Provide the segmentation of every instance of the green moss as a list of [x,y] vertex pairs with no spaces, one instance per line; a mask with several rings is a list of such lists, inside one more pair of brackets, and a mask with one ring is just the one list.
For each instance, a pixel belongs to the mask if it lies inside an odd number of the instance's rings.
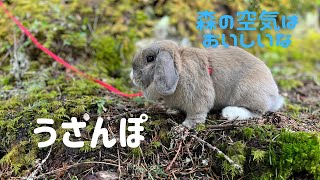
[[153,141],[151,144],[152,147],[156,149],[160,147],[161,147],[161,142],[159,141]]
[[266,151],[257,149],[258,150],[253,150],[252,149],[251,154],[253,157],[253,161],[256,161],[258,163],[262,161],[263,161],[266,156]]
[[103,72],[113,72],[116,70],[120,69],[122,60],[121,59],[119,52],[119,42],[118,42],[112,37],[108,36],[105,36],[101,37],[97,37],[92,41],[91,45],[94,50],[95,50],[95,58],[97,65],[98,68]]
[[77,48],[82,48],[86,47],[87,43],[87,37],[86,33],[80,33],[70,32],[70,34],[65,34],[61,35],[61,37],[64,41],[64,45],[72,45]]
[[288,110],[287,113],[291,115],[291,116],[295,118],[299,118],[299,115],[303,112],[307,111],[309,109],[298,104],[286,104],[286,109]]
[[6,75],[8,76],[0,76],[0,84],[1,86],[5,86],[9,85],[14,82],[14,76],[10,75]]
[[130,149],[129,155],[130,154],[132,156],[136,157],[140,157],[142,155],[142,151],[141,151],[140,147],[136,147],[138,148],[134,148]]
[[92,148],[91,145],[90,147],[91,141],[84,141],[84,146],[80,148],[80,152],[85,152],[86,153],[91,151],[96,150],[96,148]]
[[[226,145],[225,153],[236,163],[242,166],[243,166],[246,158],[245,150],[246,146],[243,142],[239,141],[236,142],[231,144],[227,146]],[[222,159],[222,169],[225,173],[229,174],[233,178],[240,174],[239,170],[237,169],[228,162],[223,156],[219,155],[217,156]]]
[[247,127],[243,129],[243,134],[244,136],[247,140],[251,140],[254,136],[255,138],[255,133],[254,135],[255,130],[253,128]]
[[[5,156],[1,158],[0,162],[5,165],[12,168],[16,175],[26,173],[21,169],[27,169],[34,166],[35,159],[39,156],[38,151],[43,151],[37,148],[37,143],[48,139],[48,135],[34,135],[33,130],[40,125],[35,123],[37,118],[51,118],[55,120],[53,127],[56,131],[58,136],[56,140],[56,144],[62,144],[62,136],[67,131],[61,128],[61,123],[65,121],[69,121],[71,117],[81,117],[87,111],[97,111],[96,100],[101,99],[93,95],[99,93],[96,88],[91,87],[97,87],[89,83],[75,82],[76,80],[67,82],[62,78],[58,78],[50,81],[50,85],[45,88],[35,88],[35,83],[31,82],[25,84],[25,88],[28,89],[28,94],[24,95],[15,96],[1,102],[2,106],[0,106],[0,136],[2,137],[2,141],[0,144],[0,149],[6,151]],[[61,98],[63,94],[69,94],[69,90],[80,96]],[[85,146],[82,150],[85,152],[92,150]],[[25,137],[29,137],[31,141],[25,141]],[[89,92],[91,96],[81,95]]]
[[288,51],[284,48],[280,47],[273,45],[275,46],[266,46],[266,51],[262,56],[262,60],[264,60],[269,67],[271,67],[277,64],[286,62],[287,60],[288,62]]
[[199,123],[201,124],[197,124],[196,129],[197,132],[202,132],[206,130],[206,127],[204,123]]
[[234,130],[233,132],[235,136],[238,136],[240,131],[241,134],[240,135],[244,140],[248,141],[256,139],[260,139],[258,140],[263,141],[270,139],[271,139],[279,133],[277,129],[272,125],[262,125],[264,126],[252,125],[254,126],[246,127],[245,127],[239,130]]
[[318,42],[320,41],[320,35],[319,33],[314,31],[315,30],[310,30],[306,32],[304,37],[300,38],[295,38],[294,37],[293,42],[288,48],[289,58],[300,61],[301,62],[306,65],[309,65],[319,60],[320,52],[319,53],[320,46]]
[[35,162],[36,155],[37,151],[35,148],[29,149],[28,148],[30,145],[31,144],[27,141],[22,141],[17,145],[13,146],[5,156],[0,159],[0,164],[6,165],[10,165],[13,169],[16,174],[20,169],[20,168],[24,167],[26,168],[33,165]]
[[[232,146],[228,146],[227,151],[231,158],[234,154],[239,155],[244,155],[246,158],[246,163],[242,164],[244,165],[245,173],[249,179],[257,179],[257,177],[264,179],[287,179],[294,174],[305,173],[314,176],[314,179],[319,179],[320,169],[320,134],[318,133],[297,132],[283,131],[279,132],[272,128],[247,128],[249,127],[243,129],[243,135],[249,135],[250,139],[245,146],[240,143]],[[231,174],[235,172],[230,165],[225,164],[224,169]],[[263,137],[264,132],[268,132]],[[237,159],[237,156],[232,158]]]
[[289,90],[299,87],[303,86],[303,82],[299,80],[295,79],[291,79],[287,78],[289,79],[282,79],[278,80],[278,85],[284,90]]
[[162,143],[166,143],[166,144],[170,142],[170,139],[173,138],[169,135],[168,130],[167,130],[163,128],[159,130],[159,137]]
[[132,101],[136,103],[139,107],[144,107],[144,106],[147,101],[142,97],[135,97],[131,99],[133,100]]
[[96,101],[96,103],[98,108],[97,112],[99,116],[100,115],[104,112],[105,108],[104,105],[105,107],[106,101],[105,99],[103,99]]
[[320,179],[320,137],[319,133],[293,132],[289,132],[285,131],[280,134],[280,136],[276,139],[276,143],[272,143],[270,150],[275,151],[271,153],[271,160],[270,165],[272,166],[275,173],[275,178],[280,179],[286,179],[290,177],[293,173],[306,172],[313,175],[315,179]]

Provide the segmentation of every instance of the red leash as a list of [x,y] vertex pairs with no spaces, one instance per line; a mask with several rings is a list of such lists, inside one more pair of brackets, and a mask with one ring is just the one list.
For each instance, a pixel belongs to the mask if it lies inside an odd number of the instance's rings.
[[142,96],[142,94],[141,92],[134,94],[127,94],[122,92],[111,85],[104,82],[100,80],[94,78],[80,71],[58,56],[38,42],[38,40],[32,35],[28,29],[23,26],[21,22],[8,11],[1,0],[0,1],[0,5],[2,9],[3,9],[5,13],[23,32],[34,44],[35,46],[51,57],[56,61],[61,64],[65,67],[79,74],[80,75],[85,77],[97,83],[105,88],[109,91],[124,97],[133,97]]

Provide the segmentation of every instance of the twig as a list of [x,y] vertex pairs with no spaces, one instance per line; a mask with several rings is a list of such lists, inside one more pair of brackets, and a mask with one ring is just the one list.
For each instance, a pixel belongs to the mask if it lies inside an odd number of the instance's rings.
[[220,156],[221,155],[233,166],[241,173],[243,172],[243,170],[241,166],[235,162],[225,154],[219,149],[216,147],[207,142],[200,138],[195,135],[191,135],[191,137],[195,138],[198,141],[203,143],[213,150],[217,152]]
[[177,158],[180,153],[182,146],[182,141],[180,141],[179,145],[178,150],[174,157],[168,166],[167,165],[166,171],[169,171],[171,168],[174,162],[175,162]]
[[120,156],[119,147],[117,148],[118,162],[118,170],[119,174],[118,178],[121,179],[121,160]]
[[189,148],[191,143],[189,143],[186,145],[186,149],[187,151],[193,166],[195,166],[194,159],[193,161],[192,155]]
[[171,119],[170,118],[166,120],[170,122],[168,123],[171,123],[175,125],[176,126],[180,125],[179,124]]
[[8,51],[2,58],[0,61],[0,66],[1,66],[4,60],[10,55],[10,51]]
[[96,30],[99,18],[99,17],[95,11],[95,16],[94,20],[93,29],[91,30],[95,31]]
[[219,125],[223,125],[231,123],[237,122],[237,120],[238,116],[236,119],[232,120],[226,120]]
[[206,127],[210,130],[221,130],[232,129],[236,127],[240,127],[240,125],[232,124],[226,124],[222,125],[207,125]]
[[41,163],[38,164],[37,167],[32,173],[28,178],[27,176],[27,180],[33,180],[38,173],[42,168],[42,165],[46,162],[50,155],[52,150],[52,146],[51,146],[49,151],[47,155],[41,162]]

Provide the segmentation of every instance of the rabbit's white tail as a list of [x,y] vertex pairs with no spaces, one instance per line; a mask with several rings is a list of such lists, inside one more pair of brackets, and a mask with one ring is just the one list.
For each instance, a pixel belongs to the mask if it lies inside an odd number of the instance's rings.
[[275,100],[273,105],[271,106],[269,111],[273,112],[278,111],[281,107],[282,109],[282,107],[284,104],[284,99],[280,94]]

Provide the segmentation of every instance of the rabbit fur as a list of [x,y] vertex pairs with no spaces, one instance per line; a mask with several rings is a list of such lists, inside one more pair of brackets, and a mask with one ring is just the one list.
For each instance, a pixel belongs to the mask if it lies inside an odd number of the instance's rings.
[[[231,46],[227,48],[220,46],[216,48],[209,48],[205,49],[195,48],[180,48],[175,42],[168,40],[158,41],[139,51],[135,56],[132,62],[132,70],[130,76],[134,83],[141,88],[145,97],[150,100],[155,101],[164,100],[166,106],[186,112],[186,118],[183,125],[189,128],[193,128],[199,123],[204,123],[208,112],[212,109],[218,110],[222,110],[222,116],[230,120],[241,120],[250,119],[261,115],[268,111],[274,112],[281,108],[284,102],[283,98],[279,93],[277,86],[268,67],[259,59],[244,50],[240,48]],[[213,73],[208,73],[208,68],[213,68]]]

